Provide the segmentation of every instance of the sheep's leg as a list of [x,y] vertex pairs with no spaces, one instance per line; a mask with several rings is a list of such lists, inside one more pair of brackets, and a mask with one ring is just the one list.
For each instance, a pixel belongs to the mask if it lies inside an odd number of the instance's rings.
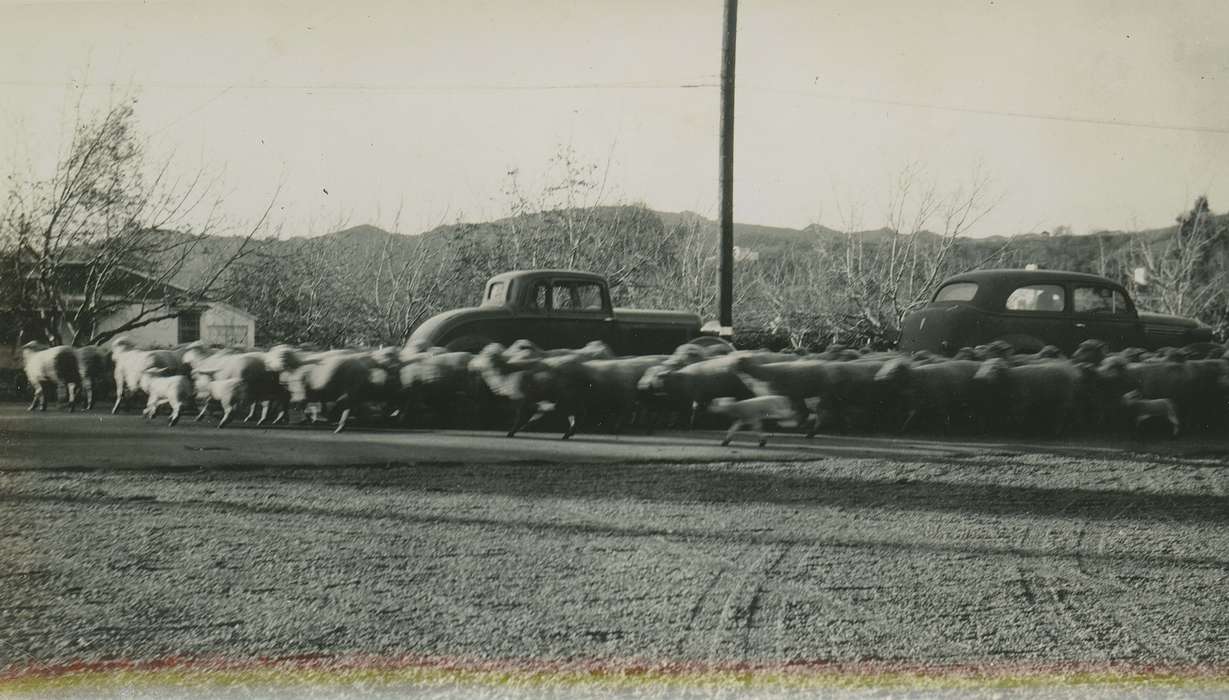
[[218,430],[230,423],[235,406],[232,402],[226,401],[228,402],[222,402],[223,414],[217,426]]
[[77,396],[77,382],[70,382],[66,384],[67,399],[70,413],[75,411]]
[[1171,424],[1171,438],[1175,439],[1179,436],[1180,428],[1180,421],[1175,411],[1170,407],[1167,412],[1170,424]]
[[735,419],[727,431],[724,439],[720,444],[723,446],[728,446],[734,436],[742,426],[742,421],[739,419]]
[[700,410],[700,402],[692,401],[691,410],[688,425],[688,430],[694,430],[697,415]]
[[338,422],[337,428],[334,431],[335,434],[341,432],[344,428],[351,414],[351,408],[348,403],[347,403],[341,412]]
[[206,398],[202,403],[202,405],[198,413],[194,419],[194,422],[199,422],[207,415],[210,404],[213,399],[211,398]]
[[[256,425],[260,426],[264,425],[268,417],[271,402],[268,400],[260,401],[261,407],[261,415]],[[252,407],[256,407],[254,403]]]
[[244,418],[243,422],[246,423],[250,422],[255,415],[257,408],[257,402],[252,402],[247,416]]
[[[917,408],[911,406],[908,410],[905,418],[898,430],[898,433],[904,434],[911,427],[919,412]],[[946,421],[944,427],[944,433],[946,436]]]
[[111,412],[114,416],[117,412],[124,395],[124,387],[122,381],[116,383],[116,399]]
[[94,405],[94,397],[93,384],[92,380],[83,379],[82,384],[82,389],[85,396],[85,410],[91,411]]
[[515,436],[515,435],[521,427],[521,423],[526,409],[526,402],[522,401],[517,404],[513,418],[512,424],[506,436],[510,438]]
[[29,411],[33,411],[37,407],[42,389],[41,383],[35,381],[32,385],[33,396],[30,404],[27,409]]
[[763,427],[762,420],[757,418],[752,421],[752,427],[757,434],[759,439],[758,444],[761,448],[767,445],[767,436],[764,432]]
[[180,401],[173,399],[169,403],[172,410],[168,424],[171,427],[175,426],[179,420],[181,407],[182,405]]
[[573,413],[568,413],[568,420],[569,426],[563,435],[561,439],[566,440],[573,436],[576,430],[576,415]]

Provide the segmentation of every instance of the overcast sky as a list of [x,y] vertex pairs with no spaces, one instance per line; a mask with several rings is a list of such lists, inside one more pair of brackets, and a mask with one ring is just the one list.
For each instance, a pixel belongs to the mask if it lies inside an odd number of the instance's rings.
[[[71,105],[84,78],[87,105],[106,101],[112,82],[139,92],[138,118],[156,153],[176,152],[178,168],[225,167],[230,215],[253,217],[283,180],[280,215],[292,233],[327,227],[339,218],[391,228],[400,205],[400,230],[411,233],[458,220],[480,221],[507,214],[506,173],[516,167],[529,190],[543,181],[551,155],[568,146],[582,159],[608,168],[610,198],[717,216],[718,97],[722,12],[721,0],[459,0],[239,2],[16,2],[0,0],[0,169],[45,172],[71,122]],[[944,187],[958,187],[979,165],[1003,199],[975,234],[1005,234],[1070,225],[1076,230],[1164,226],[1202,192],[1218,212],[1229,208],[1229,3],[1219,1],[984,0],[979,2],[895,0],[742,0],[739,13],[735,219],[798,228],[815,221],[839,228],[843,211],[856,206],[866,229],[879,226],[893,174],[915,162]]]

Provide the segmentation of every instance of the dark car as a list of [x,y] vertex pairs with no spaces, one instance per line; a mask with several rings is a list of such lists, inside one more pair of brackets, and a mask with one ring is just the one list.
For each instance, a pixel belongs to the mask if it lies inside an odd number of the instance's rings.
[[607,280],[600,275],[572,270],[528,270],[502,273],[493,277],[485,284],[481,306],[448,311],[429,319],[416,329],[409,339],[411,343],[476,352],[492,341],[507,344],[526,338],[542,348],[576,348],[595,340],[603,341],[620,355],[668,353],[685,342],[725,343],[715,336],[701,336],[701,321],[699,315],[685,312],[612,308]]
[[1112,351],[1132,346],[1150,349],[1211,341],[1212,329],[1193,319],[1138,311],[1124,287],[1108,279],[1090,274],[1050,270],[980,270],[949,277],[939,287],[928,304],[905,317],[899,349],[906,352],[923,350],[950,355],[960,348],[1004,340],[1020,352],[1034,352],[1050,344],[1069,354],[1086,338],[1104,341]]

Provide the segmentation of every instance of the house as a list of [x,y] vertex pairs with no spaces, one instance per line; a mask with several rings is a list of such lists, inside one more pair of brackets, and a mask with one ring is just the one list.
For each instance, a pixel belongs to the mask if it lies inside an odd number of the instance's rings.
[[[94,321],[92,335],[118,329],[137,318],[157,320],[120,332],[140,347],[169,347],[199,340],[209,344],[252,346],[255,341],[257,316],[225,302],[203,299],[192,299],[188,291],[172,282],[133,268],[121,267],[111,270],[100,297],[91,307],[100,310]],[[86,281],[91,271],[86,263],[68,261],[61,264],[58,269],[67,319],[60,319],[57,324],[60,341],[67,344],[83,344],[85,339],[77,340],[71,318],[85,301]],[[24,339],[18,337],[16,316],[0,313],[0,341],[14,349],[14,356],[20,355],[16,348]]]

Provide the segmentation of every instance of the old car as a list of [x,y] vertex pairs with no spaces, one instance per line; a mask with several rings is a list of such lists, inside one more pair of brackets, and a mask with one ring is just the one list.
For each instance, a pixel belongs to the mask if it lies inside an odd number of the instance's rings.
[[977,270],[947,278],[941,283],[928,303],[904,319],[899,348],[906,352],[923,350],[950,355],[960,348],[1002,339],[1021,352],[1033,352],[1051,344],[1070,354],[1083,340],[1096,339],[1105,342],[1111,350],[1132,347],[1151,349],[1212,340],[1211,328],[1193,319],[1138,311],[1124,286],[1096,275],[1061,270]]
[[579,347],[593,340],[603,341],[620,355],[667,353],[686,342],[705,344],[724,343],[719,337],[701,334],[701,318],[692,312],[618,309],[612,307],[608,282],[602,275],[570,270],[526,270],[507,272],[494,276],[486,283],[480,306],[444,312],[425,321],[411,335],[408,342],[475,352],[491,342],[507,344],[525,338],[546,349]]

